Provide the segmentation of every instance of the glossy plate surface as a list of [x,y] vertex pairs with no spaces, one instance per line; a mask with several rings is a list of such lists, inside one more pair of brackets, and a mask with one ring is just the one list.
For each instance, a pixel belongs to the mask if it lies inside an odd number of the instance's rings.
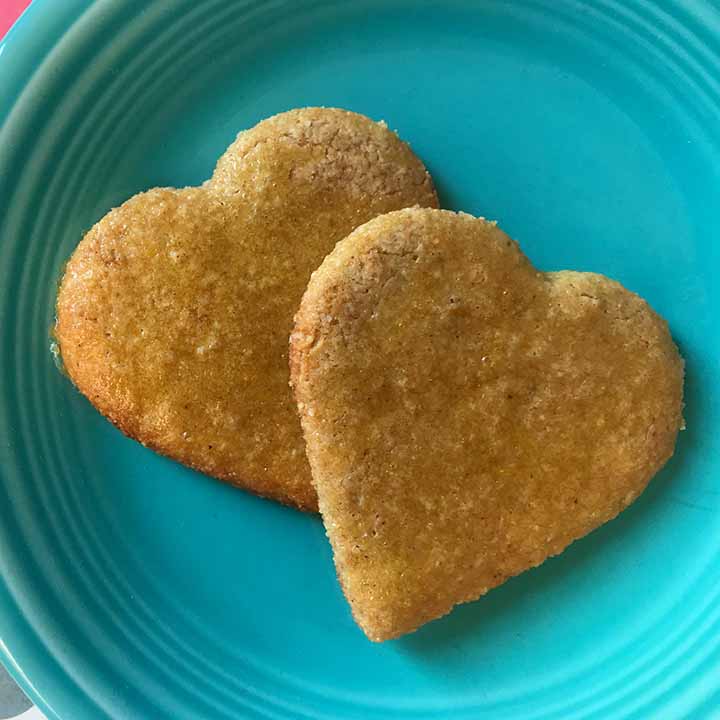
[[[720,338],[717,282],[720,261],[720,15],[709,1],[537,0],[300,2],[223,0],[37,0],[0,47],[0,646],[8,667],[52,720],[217,720],[242,718],[423,719],[720,718],[720,406]],[[148,186],[199,184],[238,131],[281,109],[317,104],[347,107],[386,121],[408,139],[436,177],[444,205],[497,219],[542,269],[572,268],[606,273],[643,295],[667,318],[687,360],[687,425],[675,457],[640,500],[619,518],[549,562],[402,640],[373,646],[353,624],[336,581],[320,521],[229,488],[159,457],[124,437],[103,420],[56,369],[48,347],[55,285],[63,263],[84,232],[111,207]]]

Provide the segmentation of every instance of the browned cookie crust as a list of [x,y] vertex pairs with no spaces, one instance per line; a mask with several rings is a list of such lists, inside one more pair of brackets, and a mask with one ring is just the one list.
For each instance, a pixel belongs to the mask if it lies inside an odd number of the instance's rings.
[[672,455],[682,416],[683,363],[664,322],[641,298],[602,275],[573,272],[542,273],[534,269],[516,244],[491,222],[445,211],[410,208],[373,219],[339,243],[312,277],[298,313],[291,341],[291,371],[320,505],[341,582],[357,622],[372,640],[383,640],[404,634],[554,555],[625,508]]
[[56,333],[65,367],[80,391],[123,432],[160,452],[201,471],[266,496],[313,511],[317,506],[296,411],[288,385],[287,345],[292,319],[311,273],[337,242],[355,227],[381,213],[415,204],[437,206],[437,198],[428,172],[406,144],[384,126],[355,113],[335,109],[309,108],[279,114],[240,134],[219,161],[213,177],[202,188],[156,189],[137,195],[104,217],[82,240],[68,264],[58,295]]

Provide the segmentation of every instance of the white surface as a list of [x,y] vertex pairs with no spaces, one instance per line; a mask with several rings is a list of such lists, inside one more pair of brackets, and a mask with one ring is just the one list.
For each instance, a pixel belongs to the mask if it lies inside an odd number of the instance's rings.
[[17,716],[15,720],[45,720],[45,716],[36,708],[32,708],[27,711],[21,715]]

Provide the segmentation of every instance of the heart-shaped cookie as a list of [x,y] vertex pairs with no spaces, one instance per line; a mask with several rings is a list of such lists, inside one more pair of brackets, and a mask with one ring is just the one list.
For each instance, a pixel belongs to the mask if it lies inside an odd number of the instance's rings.
[[384,126],[354,113],[332,109],[308,108],[277,115],[242,133],[219,160],[213,177],[202,188],[156,189],[136,196],[104,217],[82,240],[69,262],[58,293],[56,332],[64,364],[72,380],[97,408],[129,436],[185,464],[261,494],[310,510],[317,506],[294,401],[288,388],[287,341],[294,315],[310,274],[336,242],[357,226],[379,214],[415,204],[437,206],[430,176],[406,144]]
[[600,274],[569,272],[543,273],[534,269],[515,243],[491,222],[440,210],[408,209],[373,219],[339,243],[312,277],[300,307],[291,339],[292,376],[320,505],[341,582],[357,622],[372,640],[380,641],[406,633],[563,550],[570,543],[615,516],[641,493],[650,479],[671,456],[681,423],[683,364],[664,321],[639,297]]

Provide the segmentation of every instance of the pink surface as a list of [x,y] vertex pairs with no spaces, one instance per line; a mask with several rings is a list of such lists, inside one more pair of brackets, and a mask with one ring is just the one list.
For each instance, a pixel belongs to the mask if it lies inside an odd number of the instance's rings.
[[24,9],[30,4],[30,0],[0,0],[0,39],[5,35],[11,26],[19,16]]

